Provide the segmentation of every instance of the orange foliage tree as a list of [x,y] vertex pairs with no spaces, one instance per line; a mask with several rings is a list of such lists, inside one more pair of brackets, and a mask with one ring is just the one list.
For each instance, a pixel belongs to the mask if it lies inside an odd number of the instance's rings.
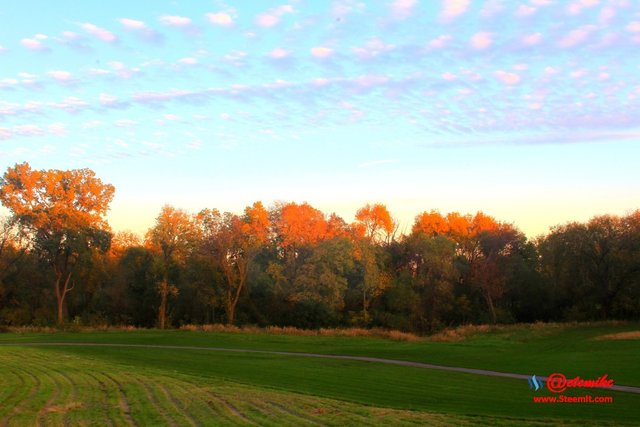
[[165,204],[156,220],[156,224],[148,232],[146,238],[147,246],[153,251],[160,254],[160,261],[161,279],[156,285],[156,289],[160,297],[160,303],[158,309],[158,323],[160,328],[164,329],[166,325],[168,300],[170,296],[177,296],[179,291],[177,287],[170,282],[170,268],[173,263],[183,263],[194,248],[197,236],[197,229],[190,215],[184,211]]
[[28,163],[22,163],[9,168],[0,181],[0,200],[12,213],[15,220],[21,224],[28,233],[33,247],[53,269],[55,277],[53,285],[57,303],[57,320],[59,324],[64,323],[65,297],[74,287],[72,276],[75,267],[81,259],[91,259],[91,253],[95,250],[105,251],[109,248],[111,237],[110,229],[104,217],[115,192],[113,185],[102,183],[90,169],[62,170],[32,170]]
[[376,244],[390,241],[396,228],[396,225],[385,205],[381,204],[376,204],[372,205],[368,204],[356,211],[356,220],[363,228],[365,237],[367,237],[372,243]]
[[510,226],[497,222],[493,217],[487,215],[482,212],[478,212],[474,215],[462,215],[457,212],[448,213],[445,218],[436,211],[422,213],[417,216],[413,228],[414,234],[421,233],[431,237],[445,236],[456,243],[456,252],[466,262],[466,270],[461,279],[471,286],[479,289],[487,305],[492,322],[496,322],[495,300],[503,294],[505,286],[505,278],[499,262],[501,251],[509,242],[509,235],[513,241],[518,234],[513,232]]
[[306,202],[302,204],[288,203],[282,206],[276,227],[277,233],[281,239],[281,245],[286,248],[295,248],[304,245],[312,245],[324,239],[327,235],[328,225],[324,215],[321,211],[311,206]]
[[246,286],[250,265],[257,253],[269,238],[270,221],[268,212],[259,201],[250,206],[245,208],[244,215],[240,216],[229,213],[222,215],[216,209],[208,209],[201,211],[198,215],[198,219],[205,234],[205,246],[214,253],[225,277],[225,284],[224,301],[228,324],[234,323],[236,307],[242,292]]

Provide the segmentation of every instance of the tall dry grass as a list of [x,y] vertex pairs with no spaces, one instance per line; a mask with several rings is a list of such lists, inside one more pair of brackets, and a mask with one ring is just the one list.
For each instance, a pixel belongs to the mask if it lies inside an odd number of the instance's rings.
[[379,328],[366,329],[362,328],[323,328],[315,330],[309,329],[302,329],[294,327],[288,327],[268,326],[263,328],[255,326],[245,326],[239,327],[231,325],[216,324],[196,325],[189,324],[181,326],[180,330],[212,332],[239,333],[244,333],[274,335],[311,336],[330,336],[353,337],[369,337],[382,338],[397,341],[419,341],[424,339],[414,334],[393,330],[387,330]]

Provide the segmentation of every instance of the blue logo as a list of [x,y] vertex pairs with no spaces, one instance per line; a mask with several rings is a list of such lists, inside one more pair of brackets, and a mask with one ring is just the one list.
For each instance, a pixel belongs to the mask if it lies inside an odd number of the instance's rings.
[[531,389],[535,389],[535,391],[537,391],[545,386],[543,380],[539,379],[536,378],[536,375],[531,376],[533,377],[528,378],[528,382],[530,386]]

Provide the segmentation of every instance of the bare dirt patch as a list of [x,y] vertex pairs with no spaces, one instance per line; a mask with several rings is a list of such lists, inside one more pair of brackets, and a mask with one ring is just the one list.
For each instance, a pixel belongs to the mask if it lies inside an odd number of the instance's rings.
[[640,339],[640,331],[630,331],[626,332],[623,332],[611,334],[603,335],[597,337],[594,339],[601,340],[636,340]]
[[65,413],[71,410],[76,409],[83,407],[83,403],[81,402],[71,402],[64,405],[60,405],[50,406],[44,409],[45,412],[54,413]]

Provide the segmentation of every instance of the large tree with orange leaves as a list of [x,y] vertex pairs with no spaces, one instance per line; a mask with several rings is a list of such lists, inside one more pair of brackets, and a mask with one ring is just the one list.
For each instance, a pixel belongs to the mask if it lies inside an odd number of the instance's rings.
[[65,297],[74,287],[72,276],[75,266],[83,259],[89,259],[92,251],[96,250],[107,251],[110,243],[111,235],[105,216],[115,191],[112,185],[102,183],[90,169],[64,170],[32,170],[28,163],[22,163],[9,168],[0,181],[0,202],[12,212],[13,218],[21,224],[28,233],[35,250],[53,269],[55,277],[53,284],[57,302],[57,320],[59,324],[64,322]]
[[170,296],[177,296],[179,291],[177,287],[170,282],[170,266],[175,263],[183,263],[194,248],[197,229],[190,215],[182,210],[167,205],[162,208],[154,226],[147,232],[147,245],[161,255],[160,260],[161,279],[156,285],[156,289],[160,298],[160,303],[158,309],[158,323],[160,328],[164,329],[166,324],[168,300]]
[[208,209],[201,211],[198,215],[200,226],[204,234],[204,243],[207,249],[215,255],[225,277],[224,302],[228,324],[234,323],[236,308],[242,292],[246,286],[250,265],[257,253],[268,239],[270,223],[268,212],[263,206],[261,202],[255,202],[252,206],[246,207],[243,215],[239,216],[228,212],[222,215],[215,209]]
[[396,229],[396,225],[385,205],[379,203],[372,205],[368,204],[357,211],[355,217],[359,225],[361,226],[365,236],[374,244],[385,242],[389,243]]

